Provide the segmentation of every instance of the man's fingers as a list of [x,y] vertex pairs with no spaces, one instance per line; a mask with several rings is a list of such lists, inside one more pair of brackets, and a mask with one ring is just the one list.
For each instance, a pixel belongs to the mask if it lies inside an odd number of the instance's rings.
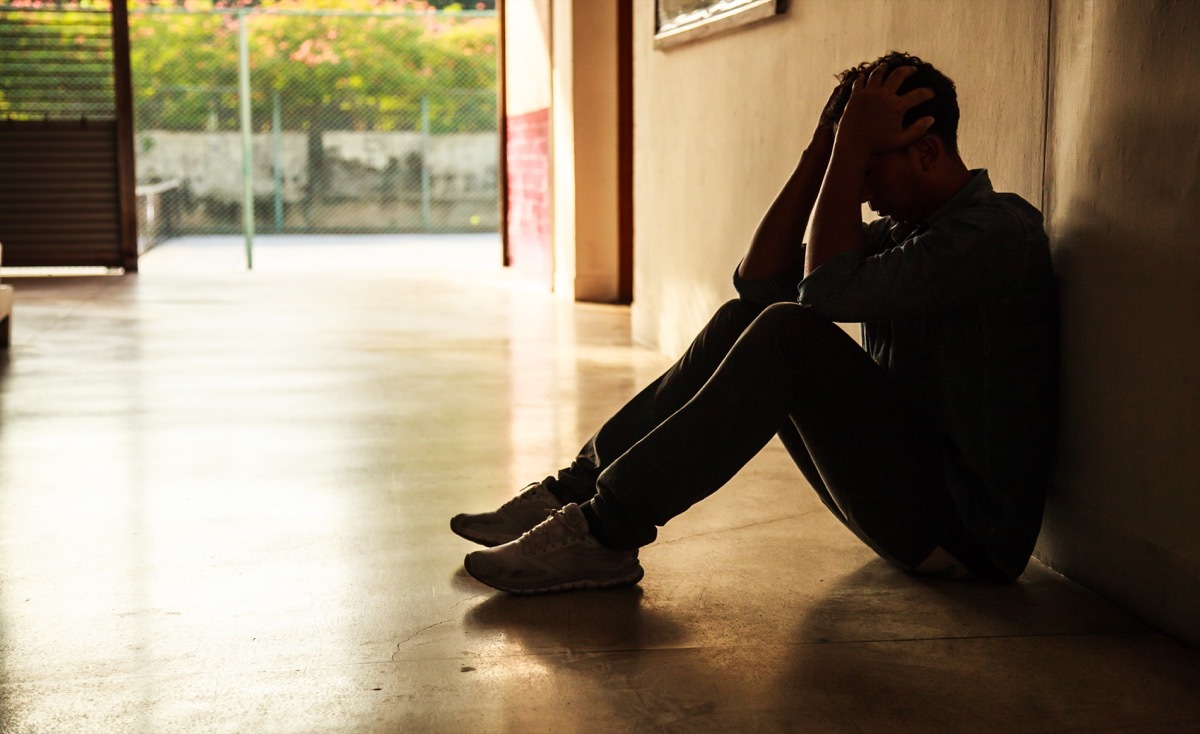
[[904,148],[920,139],[930,128],[934,124],[935,120],[932,116],[925,116],[915,121],[901,132],[901,138],[899,147]]
[[887,64],[882,63],[873,68],[867,80],[868,85],[879,87],[885,85],[885,79],[888,78],[888,69]]
[[926,87],[922,87],[913,90],[899,97],[903,109],[907,110],[933,98],[936,95],[932,89]]
[[[917,71],[916,66],[902,66],[886,76],[886,81],[883,85],[885,90],[895,92],[903,82],[907,78]],[[886,64],[880,64],[877,70],[881,68],[886,69]]]

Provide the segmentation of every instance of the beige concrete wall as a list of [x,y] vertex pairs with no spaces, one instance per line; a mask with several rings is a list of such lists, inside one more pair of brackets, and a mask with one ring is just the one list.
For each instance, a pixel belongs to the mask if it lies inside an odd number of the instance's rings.
[[506,115],[515,116],[532,111],[548,108],[551,103],[550,83],[551,25],[550,0],[505,0],[503,5],[506,30],[509,41],[506,45]]
[[[564,299],[607,302],[616,301],[619,295],[618,200],[617,3],[586,0],[505,0],[509,42],[508,109],[511,114],[550,107],[550,215],[551,281],[554,291]],[[546,83],[537,83],[543,71]]]
[[576,185],[574,124],[576,116],[575,104],[574,13],[575,3],[571,0],[556,0],[552,5],[553,66],[552,73],[551,145],[553,284],[554,292],[565,299],[575,299],[574,275],[576,267],[574,239],[576,228]]
[[797,161],[839,70],[895,48],[919,55],[940,67],[958,83],[963,117],[960,142],[968,165],[987,165],[998,188],[1015,191],[1040,204],[1041,194],[1048,3],[1044,0],[1009,0],[1000,4],[970,0],[808,0],[792,3],[785,17],[665,51],[653,50],[653,0],[635,0],[634,65],[635,209],[634,330],[637,341],[672,354],[679,352],[720,303],[734,295],[729,278],[760,218]]
[[574,292],[577,300],[615,302],[619,296],[618,251],[618,134],[617,3],[575,0],[573,15],[573,62],[575,95],[574,138],[575,253]]
[[1059,468],[1038,553],[1053,565],[1194,644],[1200,645],[1200,400],[1200,238],[1194,220],[1200,206],[1200,2],[1173,2],[1054,0],[1047,214],[1062,291],[1064,386]]
[[565,298],[585,301],[614,302],[619,296],[618,251],[618,192],[617,3],[586,0],[556,0],[553,5],[553,141],[554,291]]

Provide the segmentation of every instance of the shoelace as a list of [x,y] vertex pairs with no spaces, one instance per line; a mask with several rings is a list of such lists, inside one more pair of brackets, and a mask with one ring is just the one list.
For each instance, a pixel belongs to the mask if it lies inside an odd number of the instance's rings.
[[551,516],[522,535],[523,547],[530,553],[542,553],[566,545],[580,537],[581,531],[571,524],[566,518],[566,513],[562,511],[555,511]]
[[536,501],[536,496],[534,491],[541,483],[537,482],[533,482],[522,489],[518,494],[507,501],[502,505],[500,509],[507,509],[517,505]]
[[516,495],[501,505],[501,509],[506,509],[526,502],[530,500],[532,494],[531,491],[538,483],[531,483],[525,487]]

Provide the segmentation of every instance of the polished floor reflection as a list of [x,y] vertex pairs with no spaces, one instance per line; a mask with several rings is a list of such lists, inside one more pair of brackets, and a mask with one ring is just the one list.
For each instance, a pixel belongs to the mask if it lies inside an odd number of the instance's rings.
[[627,309],[563,303],[497,267],[494,238],[264,242],[249,274],[229,240],[179,241],[150,252],[138,276],[17,281],[12,348],[0,367],[0,732],[770,731],[1200,731],[1200,655],[1143,626],[1121,611],[1037,564],[1015,586],[961,585],[915,580],[877,560],[826,513],[777,445],[768,446],[727,488],[670,524],[642,557],[648,576],[634,589],[521,599],[493,593],[463,574],[460,559],[471,546],[447,531],[453,512],[489,508],[566,460],[599,422],[669,361],[630,344]]

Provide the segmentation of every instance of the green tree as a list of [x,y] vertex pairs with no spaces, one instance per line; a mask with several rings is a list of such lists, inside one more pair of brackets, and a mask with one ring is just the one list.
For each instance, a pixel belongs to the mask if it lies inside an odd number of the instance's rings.
[[140,1],[131,5],[131,50],[138,124],[144,129],[232,129],[237,127],[237,8],[241,8],[248,23],[255,127],[268,128],[277,92],[285,129],[316,129],[400,130],[420,128],[423,100],[428,100],[431,126],[436,133],[495,129],[496,23],[493,13],[464,12],[451,5],[441,12],[422,0],[266,0],[236,4],[188,1],[184,4]]
[[49,0],[23,0],[12,2],[0,1],[0,116],[15,119],[51,119],[110,118],[113,106],[111,47],[107,1],[94,0],[66,3]]

